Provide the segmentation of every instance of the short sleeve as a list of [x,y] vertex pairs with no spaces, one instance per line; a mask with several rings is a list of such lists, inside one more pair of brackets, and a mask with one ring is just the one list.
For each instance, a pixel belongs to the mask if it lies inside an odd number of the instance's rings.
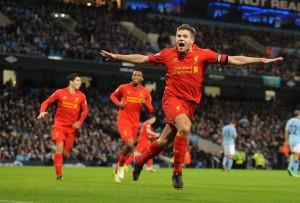
[[224,54],[220,54],[213,51],[209,49],[204,49],[204,53],[205,57],[207,63],[212,63],[226,65],[228,62],[228,56]]
[[148,61],[151,63],[160,64],[164,64],[165,49],[164,49],[159,52],[155,54],[149,55],[148,57]]

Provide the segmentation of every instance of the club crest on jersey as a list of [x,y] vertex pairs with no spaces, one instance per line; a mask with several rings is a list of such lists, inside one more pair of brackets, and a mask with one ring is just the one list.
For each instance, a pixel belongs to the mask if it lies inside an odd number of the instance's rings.
[[79,99],[77,96],[75,99],[75,103],[78,103]]
[[66,100],[67,98],[67,96],[63,96],[63,100]]

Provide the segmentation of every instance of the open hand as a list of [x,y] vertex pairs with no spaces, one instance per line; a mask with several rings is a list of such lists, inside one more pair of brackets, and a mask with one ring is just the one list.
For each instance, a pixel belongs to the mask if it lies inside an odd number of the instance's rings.
[[285,59],[283,57],[279,57],[277,58],[269,59],[265,58],[263,59],[263,63],[267,64],[270,63],[282,61]]
[[110,59],[115,60],[117,59],[117,55],[106,51],[105,50],[101,50],[100,53],[101,56],[106,58],[106,60]]
[[38,116],[37,118],[38,120],[46,118],[44,117],[49,113],[47,112],[41,112]]

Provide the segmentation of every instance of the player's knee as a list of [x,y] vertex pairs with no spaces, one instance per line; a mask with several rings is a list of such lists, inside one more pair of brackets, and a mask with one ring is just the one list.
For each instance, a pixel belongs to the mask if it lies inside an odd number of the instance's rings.
[[178,133],[182,136],[186,136],[190,133],[191,127],[191,125],[189,124],[185,124],[187,125],[182,125],[178,127]]
[[56,144],[55,152],[58,153],[63,153],[64,149],[63,148],[63,143],[60,143]]
[[159,138],[158,143],[159,145],[163,147],[167,147],[169,144],[169,140],[166,138]]

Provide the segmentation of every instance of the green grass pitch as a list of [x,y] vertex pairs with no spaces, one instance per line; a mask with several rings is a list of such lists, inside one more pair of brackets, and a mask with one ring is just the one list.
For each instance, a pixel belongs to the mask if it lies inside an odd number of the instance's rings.
[[230,173],[226,173],[220,170],[200,169],[185,169],[183,174],[185,190],[174,190],[171,184],[171,169],[161,169],[154,173],[143,171],[138,182],[131,181],[131,171],[127,172],[125,179],[122,183],[115,183],[112,174],[112,168],[64,168],[64,182],[57,182],[55,178],[53,167],[0,167],[0,203],[56,202],[98,202],[102,203],[111,202],[126,203],[140,202],[142,203],[151,202],[155,203],[162,202],[226,202],[230,203],[235,202],[260,202],[264,203],[287,202],[300,202],[300,194],[299,190],[300,183],[300,179],[289,177],[286,171],[268,171],[246,170],[234,170]]

